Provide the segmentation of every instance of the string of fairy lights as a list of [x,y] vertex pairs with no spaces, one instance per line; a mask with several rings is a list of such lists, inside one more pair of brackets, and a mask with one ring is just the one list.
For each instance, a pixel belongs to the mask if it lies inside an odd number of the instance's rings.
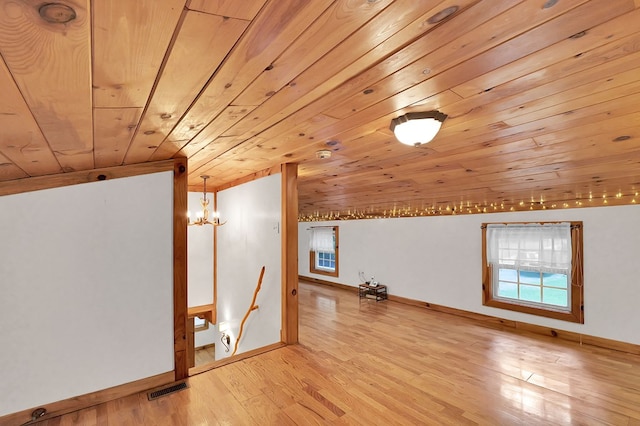
[[475,214],[522,211],[590,207],[614,205],[635,205],[640,199],[640,192],[633,190],[626,193],[620,191],[612,195],[604,194],[595,197],[591,192],[583,198],[580,194],[575,199],[563,201],[546,201],[542,196],[538,199],[523,200],[509,203],[476,203],[469,201],[463,201],[459,203],[437,204],[419,208],[408,205],[400,208],[394,206],[388,209],[376,209],[372,207],[365,209],[349,209],[341,211],[302,213],[297,217],[300,222],[340,220],[374,219],[450,215]]

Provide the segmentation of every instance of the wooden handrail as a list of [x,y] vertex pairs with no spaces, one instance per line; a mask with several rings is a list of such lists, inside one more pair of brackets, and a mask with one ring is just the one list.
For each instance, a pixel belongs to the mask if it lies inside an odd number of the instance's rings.
[[255,304],[258,293],[260,291],[263,278],[265,271],[265,266],[263,266],[261,270],[257,285],[253,295],[253,298],[251,304],[242,321],[239,332],[238,337],[235,342],[234,349],[231,356],[235,355],[236,351],[237,351],[239,342],[243,332],[244,325],[250,314],[254,310],[258,309],[259,306]]
[[188,309],[188,318],[199,317],[211,323],[215,323],[214,318],[215,304],[209,304],[205,305],[190,307]]

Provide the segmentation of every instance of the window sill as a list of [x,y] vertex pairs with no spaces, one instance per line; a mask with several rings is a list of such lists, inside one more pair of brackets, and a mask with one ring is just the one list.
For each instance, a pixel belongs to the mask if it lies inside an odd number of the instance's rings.
[[336,271],[328,271],[319,269],[311,268],[310,271],[310,273],[323,275],[330,276],[338,277],[338,272]]
[[484,300],[483,305],[496,308],[518,312],[555,319],[570,322],[579,323],[583,324],[584,322],[583,315],[580,314],[576,315],[574,313],[565,311],[549,309],[545,309],[521,304],[511,303],[505,301],[494,299]]

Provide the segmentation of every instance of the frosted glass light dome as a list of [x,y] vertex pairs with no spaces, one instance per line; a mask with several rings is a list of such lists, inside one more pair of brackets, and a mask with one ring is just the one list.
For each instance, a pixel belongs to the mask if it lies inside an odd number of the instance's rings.
[[430,111],[428,112],[420,112],[408,113],[392,120],[390,128],[394,133],[397,139],[402,143],[411,146],[418,146],[430,142],[436,135],[440,129],[442,124],[447,117],[447,115],[438,111]]

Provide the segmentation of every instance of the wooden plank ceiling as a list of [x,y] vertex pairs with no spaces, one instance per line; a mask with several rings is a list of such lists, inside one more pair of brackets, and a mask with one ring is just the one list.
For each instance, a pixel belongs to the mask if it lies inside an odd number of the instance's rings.
[[[211,175],[210,187],[221,188],[284,162],[298,162],[300,219],[467,213],[636,203],[640,187],[640,0],[189,0],[62,0],[56,4],[32,0],[0,0],[0,183],[32,177],[166,159],[176,156],[188,156],[190,189],[201,190],[201,175]],[[408,112],[435,109],[449,115],[436,139],[418,149],[399,144],[389,129],[391,119]],[[317,159],[316,152],[330,149],[331,159]]]

